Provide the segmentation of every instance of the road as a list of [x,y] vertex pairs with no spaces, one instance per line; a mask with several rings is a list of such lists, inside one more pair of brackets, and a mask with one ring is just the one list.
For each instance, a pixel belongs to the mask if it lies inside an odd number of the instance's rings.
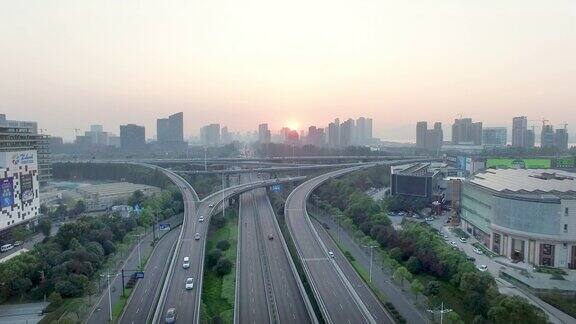
[[[287,249],[265,189],[255,189],[240,196],[240,251],[238,295],[237,303],[238,307],[236,323],[264,323],[269,322],[292,323],[312,323],[317,321],[291,260]],[[273,235],[271,240],[268,235]]]
[[[356,272],[352,271],[347,267],[348,263],[342,254],[337,250],[327,246],[312,224],[306,210],[306,201],[310,193],[319,185],[332,177],[345,174],[360,169],[356,167],[327,173],[307,181],[296,188],[288,197],[285,207],[285,215],[288,227],[294,241],[298,253],[325,320],[329,323],[393,323],[391,318],[370,291],[366,292],[367,287],[363,281],[358,281]],[[335,254],[335,258],[329,257],[328,252],[330,248]]]
[[[284,182],[302,181],[305,177],[295,177],[269,180],[234,186],[212,194],[208,196],[198,203],[194,204],[193,190],[185,180],[169,171],[169,176],[182,189],[185,205],[185,212],[183,225],[174,257],[171,262],[168,276],[163,288],[160,300],[155,312],[154,323],[162,322],[168,309],[175,308],[177,321],[188,323],[198,323],[200,319],[201,296],[205,249],[208,226],[211,216],[219,203],[231,197],[252,189]],[[195,280],[193,289],[187,291],[184,286],[188,277]],[[182,267],[184,257],[190,257],[190,268],[186,269]],[[199,222],[199,216],[204,216],[204,222]],[[199,239],[195,240],[195,234],[199,234]]]

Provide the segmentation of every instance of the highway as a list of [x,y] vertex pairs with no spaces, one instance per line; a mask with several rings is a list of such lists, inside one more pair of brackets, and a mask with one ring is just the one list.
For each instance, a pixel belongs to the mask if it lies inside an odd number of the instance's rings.
[[[318,323],[313,310],[295,269],[282,236],[265,189],[260,188],[240,195],[240,214],[239,231],[240,235],[238,276],[237,309],[235,315],[235,323],[269,323],[273,322],[288,323]],[[244,176],[244,181],[249,181],[248,176]],[[273,235],[271,240],[268,235]]]
[[[278,183],[300,181],[306,177],[297,177],[258,181],[251,183],[230,187],[205,197],[200,203],[195,204],[197,198],[192,188],[185,180],[171,172],[168,172],[170,177],[182,189],[185,205],[184,220],[176,251],[170,264],[170,268],[160,296],[160,300],[156,308],[153,323],[162,323],[168,309],[175,308],[177,321],[187,323],[199,323],[200,314],[202,283],[206,238],[210,218],[218,204],[231,197],[256,188],[268,186]],[[186,278],[194,278],[194,288],[190,290],[185,289]],[[184,269],[182,265],[184,257],[190,257],[190,268]],[[199,222],[199,216],[204,216],[204,222]],[[200,235],[199,240],[194,239],[196,232]]]
[[[344,256],[329,243],[327,244],[314,227],[306,211],[306,201],[311,192],[322,183],[331,178],[360,169],[360,166],[346,169],[330,172],[307,181],[294,189],[287,199],[285,207],[285,215],[289,231],[294,241],[298,253],[325,320],[329,323],[394,323],[392,319],[366,285],[351,268]],[[334,259],[329,256],[328,251],[333,251],[335,255]]]

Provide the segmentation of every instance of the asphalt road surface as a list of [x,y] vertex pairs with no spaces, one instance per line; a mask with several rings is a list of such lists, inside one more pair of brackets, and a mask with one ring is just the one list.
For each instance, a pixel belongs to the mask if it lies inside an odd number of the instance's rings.
[[[307,197],[317,186],[333,176],[340,175],[360,169],[355,167],[347,169],[330,172],[307,181],[296,188],[288,197],[285,208],[286,221],[307,276],[326,321],[330,323],[383,323],[392,322],[381,305],[374,306],[374,297],[371,292],[367,294],[362,288],[365,284],[356,280],[357,273],[352,274],[344,264],[348,262],[341,255],[325,244],[310,221],[305,209]],[[330,257],[328,253],[331,249],[335,254],[335,258]]]
[[[267,323],[271,322],[290,323],[312,323],[306,304],[309,303],[306,295],[302,295],[298,285],[300,279],[292,272],[290,260],[283,246],[283,239],[265,189],[255,189],[240,196],[240,215],[239,230],[240,236],[239,279],[237,297],[237,323]],[[244,181],[249,181],[249,176],[243,176]]]

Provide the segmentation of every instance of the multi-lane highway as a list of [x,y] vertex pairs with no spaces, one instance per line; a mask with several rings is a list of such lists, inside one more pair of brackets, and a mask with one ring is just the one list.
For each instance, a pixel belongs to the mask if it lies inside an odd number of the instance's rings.
[[309,301],[301,283],[287,249],[265,189],[255,189],[240,196],[240,220],[239,224],[240,244],[237,304],[235,323],[268,323],[272,322],[289,323],[313,323],[317,322]]
[[[304,269],[320,307],[325,320],[329,323],[393,323],[392,319],[362,280],[358,280],[356,272],[346,267],[347,262],[341,254],[331,246],[326,244],[313,225],[306,211],[306,201],[311,192],[319,185],[330,178],[357,170],[360,167],[354,167],[325,174],[307,181],[296,188],[289,196],[286,202],[285,209],[286,220]],[[329,251],[334,253],[334,257],[330,256]]]
[[[193,203],[196,201],[191,186],[183,179],[170,171],[170,178],[182,188],[185,205],[184,220],[176,251],[172,260],[166,260],[170,263],[170,270],[166,279],[154,317],[154,323],[162,322],[165,315],[170,308],[175,308],[178,321],[188,323],[198,323],[200,318],[200,310],[206,236],[211,215],[218,204],[231,197],[259,187],[264,187],[285,182],[301,181],[305,177],[298,177],[256,181],[251,183],[230,187],[218,192],[211,194],[198,203]],[[189,290],[185,289],[186,278],[194,278],[194,288]],[[183,268],[183,261],[185,257],[189,257],[190,267],[186,269]],[[200,216],[204,216],[204,222],[199,221]]]

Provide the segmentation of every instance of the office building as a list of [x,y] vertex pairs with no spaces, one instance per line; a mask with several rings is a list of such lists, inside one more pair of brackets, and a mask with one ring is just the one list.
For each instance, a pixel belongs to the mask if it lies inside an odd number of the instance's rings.
[[359,117],[356,121],[355,136],[354,144],[359,145],[368,145],[373,142],[372,127],[372,118]]
[[344,148],[350,146],[354,144],[355,132],[355,123],[353,119],[348,119],[340,125],[340,147]]
[[535,146],[535,133],[534,129],[530,129],[526,131],[526,139],[525,145],[526,143],[526,148],[534,148]]
[[483,135],[482,138],[483,145],[486,147],[505,147],[507,144],[507,127],[487,127],[482,130]]
[[512,128],[512,146],[515,147],[525,148],[529,147],[528,144],[528,130],[527,117],[525,116],[513,117]]
[[395,196],[402,196],[414,198],[421,198],[425,199],[429,202],[436,200],[442,193],[440,190],[439,181],[443,178],[442,169],[448,167],[443,163],[414,163],[403,165],[391,166],[391,193]]
[[307,143],[308,145],[312,145],[317,147],[321,147],[325,146],[326,142],[326,140],[325,133],[323,128],[318,128],[315,126],[311,126],[308,128]]
[[157,119],[157,141],[162,145],[175,145],[180,146],[184,143],[183,128],[183,111],[175,114],[171,115],[167,118],[163,118]]
[[270,143],[271,141],[271,133],[268,127],[268,125],[267,123],[263,123],[258,126],[258,141],[262,144]]
[[554,147],[555,145],[555,135],[554,130],[552,125],[549,125],[543,124],[541,132],[540,145],[540,147],[545,148]]
[[133,124],[129,124],[125,125],[120,125],[120,145],[121,149],[130,151],[141,150],[145,148],[146,146],[145,131],[145,127]]
[[425,149],[426,133],[427,129],[428,131],[427,122],[425,121],[421,121],[416,123],[416,147],[421,149]]
[[220,124],[213,123],[215,124],[210,124],[202,127],[200,131],[200,135],[202,144],[206,146],[216,146],[220,145],[221,141],[220,136],[221,135],[220,128]]
[[473,122],[471,118],[461,118],[455,120],[452,126],[452,145],[482,145],[482,122]]
[[35,158],[37,158],[38,179],[41,185],[45,185],[52,180],[52,163],[50,141],[50,136],[43,134],[38,134],[38,127],[36,122],[27,121],[7,120],[5,114],[0,114],[0,152],[8,152],[33,150],[37,151]]
[[476,238],[493,252],[506,257],[515,262],[524,262],[534,265],[576,269],[576,186],[576,174],[558,170],[526,169],[489,169],[474,176],[463,183],[461,209],[461,227]]
[[8,230],[18,225],[23,225],[36,220],[40,213],[39,182],[38,159],[36,150],[20,150],[12,151],[0,152],[0,244],[13,243]]
[[107,145],[116,148],[121,148],[121,140],[120,136],[113,134],[108,134],[108,141]]
[[232,134],[228,131],[228,127],[226,126],[225,126],[221,128],[221,142],[223,146],[232,142]]
[[556,129],[554,139],[554,145],[558,150],[563,151],[567,151],[568,149],[568,133],[566,128],[558,128],[560,129]]

